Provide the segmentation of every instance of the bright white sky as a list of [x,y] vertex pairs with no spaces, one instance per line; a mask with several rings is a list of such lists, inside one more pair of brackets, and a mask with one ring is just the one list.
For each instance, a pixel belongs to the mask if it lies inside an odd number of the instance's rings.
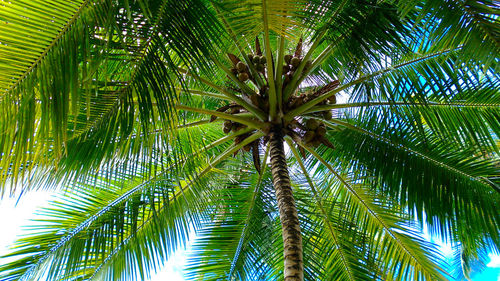
[[[8,253],[7,248],[22,232],[22,226],[29,224],[35,213],[38,207],[46,205],[51,196],[49,192],[38,191],[26,194],[22,198],[17,207],[15,205],[17,200],[9,198],[5,198],[0,201],[0,226],[2,226],[2,231],[0,231],[0,256]],[[161,281],[165,280],[174,281],[181,281],[185,280],[182,275],[182,270],[187,257],[185,251],[179,251],[174,254],[170,260],[160,272],[152,276],[149,281]],[[490,255],[491,260],[488,264],[488,269],[481,274],[474,276],[473,280],[478,281],[500,281],[500,256],[496,256]],[[451,254],[451,246],[441,242],[438,242],[441,246],[443,254],[449,257]],[[427,239],[432,239],[428,235]]]

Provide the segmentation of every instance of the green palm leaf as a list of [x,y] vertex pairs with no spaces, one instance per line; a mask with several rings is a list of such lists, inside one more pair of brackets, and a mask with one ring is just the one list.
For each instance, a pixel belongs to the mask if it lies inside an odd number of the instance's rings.
[[337,1],[214,1],[134,0],[38,1],[14,0],[0,4],[0,112],[0,177],[2,194],[63,185],[64,193],[43,211],[41,221],[17,241],[0,271],[5,280],[39,280],[45,275],[51,280],[124,280],[147,277],[180,247],[185,247],[196,231],[185,276],[194,280],[236,279],[241,280],[353,280],[445,280],[445,266],[434,245],[422,239],[422,227],[454,244],[461,267],[458,277],[468,278],[475,265],[482,263],[486,252],[499,249],[499,169],[500,105],[498,65],[498,8],[493,1],[377,1],[373,0]]

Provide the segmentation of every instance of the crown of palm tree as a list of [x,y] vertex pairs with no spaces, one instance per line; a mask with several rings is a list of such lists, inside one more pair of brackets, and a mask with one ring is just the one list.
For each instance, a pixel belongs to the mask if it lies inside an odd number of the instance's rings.
[[445,280],[444,264],[434,245],[422,239],[420,225],[429,224],[431,233],[452,242],[457,252],[461,278],[469,278],[472,262],[484,260],[486,252],[500,248],[500,168],[499,164],[500,100],[498,65],[499,40],[498,9],[494,1],[374,1],[295,1],[49,0],[0,2],[0,112],[0,177],[2,194],[54,186],[64,186],[63,196],[41,212],[44,220],[16,242],[8,261],[0,267],[1,280],[75,280],[126,280],[146,277],[196,232],[186,277],[198,280],[276,280],[342,280]]

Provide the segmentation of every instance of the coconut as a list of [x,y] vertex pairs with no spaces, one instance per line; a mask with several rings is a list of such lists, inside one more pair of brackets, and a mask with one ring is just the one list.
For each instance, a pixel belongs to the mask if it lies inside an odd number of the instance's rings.
[[295,108],[300,106],[304,104],[304,96],[300,96],[295,99],[293,105],[292,103],[292,108]]
[[284,79],[283,83],[286,84],[290,82],[291,80],[291,76],[290,74],[286,74],[284,78]]
[[287,73],[290,69],[288,65],[283,65],[282,72],[283,74]]
[[258,107],[259,107],[259,98],[257,94],[255,93],[250,96],[250,101],[251,99],[252,104]]
[[254,65],[256,70],[260,72],[264,70],[264,65],[263,65],[259,63],[258,63]]
[[242,142],[246,137],[247,136],[242,135],[240,135],[236,137],[234,141],[234,142],[236,145]]
[[307,143],[308,143],[312,141],[315,136],[315,132],[313,131],[308,131],[304,134],[303,141]]
[[228,120],[226,120],[225,122],[224,120],[223,127],[223,132],[227,134],[231,131],[232,127],[232,122]]
[[242,72],[238,74],[238,79],[242,82],[244,82],[248,80],[249,79],[249,75],[245,72]]
[[312,130],[316,130],[319,126],[319,122],[315,119],[311,119],[313,118],[306,120],[306,125],[307,129]]
[[251,60],[252,62],[254,55],[252,53],[248,53],[250,54],[247,54],[247,56],[250,62]]
[[255,65],[256,64],[260,63],[260,56],[257,56],[257,55],[253,57],[252,61]]
[[241,61],[236,64],[236,68],[238,71],[239,72],[244,72],[246,69],[246,65],[242,62]]
[[266,57],[264,56],[260,56],[260,62],[261,64],[265,64],[267,61]]
[[301,59],[297,57],[293,57],[290,62],[291,65],[296,68],[298,67],[301,61]]
[[316,138],[311,142],[312,146],[316,148],[317,147],[321,144],[321,140],[318,138]]
[[323,111],[323,118],[326,120],[331,120],[333,116],[332,117],[332,112],[329,110],[325,111]]
[[240,130],[244,127],[242,124],[238,123],[234,123],[234,125],[232,127],[232,131],[235,132],[239,131]]
[[320,126],[316,129],[316,134],[319,136],[323,136],[321,137],[325,136],[326,132],[326,128],[324,126]]
[[240,113],[240,109],[237,107],[233,107],[231,110],[231,114],[235,114]]
[[299,123],[298,120],[294,119],[288,124],[288,127],[292,130],[299,127]]
[[284,56],[284,61],[288,64],[290,64],[292,57],[292,55],[288,54]]

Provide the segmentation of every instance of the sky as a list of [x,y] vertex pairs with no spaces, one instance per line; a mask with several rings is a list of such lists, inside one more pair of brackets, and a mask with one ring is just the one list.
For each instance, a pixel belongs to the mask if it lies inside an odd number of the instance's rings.
[[[0,225],[2,229],[0,232],[0,257],[8,252],[8,246],[12,244],[19,235],[23,233],[23,226],[30,224],[30,219],[34,218],[37,208],[47,205],[52,193],[41,191],[29,193],[23,196],[16,207],[16,198],[3,198],[0,202]],[[166,280],[173,281],[184,281],[182,271],[188,255],[184,249],[176,252],[159,272],[151,276],[151,279],[143,281],[162,281]],[[489,255],[491,259],[487,265],[488,267],[484,272],[472,276],[473,281],[500,281],[500,256]],[[451,257],[451,246],[436,240],[427,235],[426,239],[434,240],[441,248],[442,253],[447,257]]]

